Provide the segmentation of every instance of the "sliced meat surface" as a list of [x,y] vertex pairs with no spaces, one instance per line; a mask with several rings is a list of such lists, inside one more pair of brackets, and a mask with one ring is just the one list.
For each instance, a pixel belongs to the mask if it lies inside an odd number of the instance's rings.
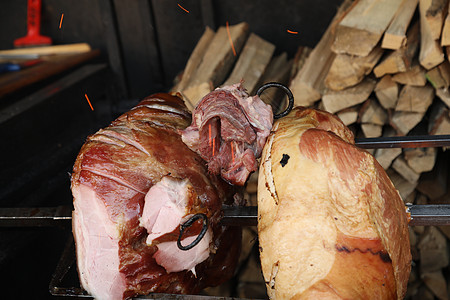
[[266,104],[257,96],[249,96],[240,83],[216,89],[204,97],[193,112],[193,123],[183,131],[182,136],[183,142],[191,149],[199,154],[208,164],[208,170],[214,174],[219,174],[230,183],[243,186],[249,175],[257,169],[257,160],[260,156],[263,147],[272,127],[273,115],[270,105]]
[[[180,132],[191,123],[190,114],[179,97],[161,93],[146,98],[137,106],[117,119],[109,126],[88,137],[80,152],[74,165],[71,188],[74,198],[73,231],[76,244],[77,262],[80,280],[83,288],[97,299],[122,299],[153,292],[170,293],[196,293],[202,288],[219,284],[232,276],[237,262],[240,248],[240,228],[218,226],[222,204],[233,204],[235,188],[209,172],[203,159],[182,142]],[[171,247],[177,240],[180,231],[179,224],[195,213],[203,213],[209,218],[208,236],[184,256]],[[202,225],[200,220],[185,231],[183,244],[187,243],[198,235]]]

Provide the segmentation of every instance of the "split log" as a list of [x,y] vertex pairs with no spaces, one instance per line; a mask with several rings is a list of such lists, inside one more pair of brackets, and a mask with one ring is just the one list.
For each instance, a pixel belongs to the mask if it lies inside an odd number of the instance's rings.
[[445,19],[442,32],[441,39],[441,46],[450,46],[450,12],[450,4],[448,7],[446,19]]
[[419,0],[420,20],[420,27],[421,31],[419,60],[421,65],[425,68],[430,69],[436,66],[444,61],[444,55],[441,47],[439,43],[434,36],[436,34],[435,31],[430,25],[427,18],[430,15],[429,12],[434,10],[430,8],[432,2],[440,3],[440,0]]
[[429,198],[431,202],[437,199],[446,194],[447,190],[447,182],[449,170],[449,154],[444,152],[438,154],[437,160],[440,162],[436,163],[432,171],[424,173],[421,176],[420,181],[417,187],[418,190]]
[[191,106],[195,107],[201,98],[223,82],[228,74],[237,58],[234,54],[230,39],[231,38],[232,43],[237,54],[239,54],[247,38],[249,31],[249,27],[247,23],[244,22],[233,26],[229,26],[230,37],[228,35],[226,27],[220,27],[208,47],[201,62],[187,88],[183,91],[183,95],[187,98]]
[[316,101],[320,99],[324,88],[324,81],[335,55],[330,48],[335,36],[332,32],[331,26],[329,26],[319,42],[313,50],[301,69],[297,73],[290,84],[290,88],[294,96],[295,106],[311,106]]
[[441,270],[438,271],[425,273],[421,274],[421,279],[437,298],[441,300],[448,300],[447,285],[445,278],[443,275]]
[[436,160],[437,152],[436,148],[412,148],[404,150],[404,157],[407,163],[415,172],[420,173],[431,171],[433,168]]
[[382,42],[382,48],[395,50],[398,49],[406,44],[406,32],[409,25],[416,9],[417,8],[418,0],[406,0],[401,3],[401,5],[388,28],[385,33]]
[[398,73],[393,76],[392,75],[392,80],[396,82],[404,85],[417,86],[423,86],[427,83],[427,79],[425,75],[425,71],[423,67],[418,64],[417,64],[413,66],[408,70],[407,71]]
[[368,99],[362,106],[359,114],[360,118],[359,119],[360,123],[369,123],[378,125],[382,126],[387,123],[388,119],[388,116],[386,112],[378,103],[375,99]]
[[[381,149],[377,149],[374,156],[381,166],[386,170],[391,166],[393,160],[399,156],[402,152],[403,151],[399,148],[379,148]],[[386,134],[382,135],[385,136],[390,136],[392,135]]]
[[433,88],[429,85],[421,87],[415,86],[405,85],[400,93],[395,110],[397,111],[412,112],[425,113],[433,101],[435,92]]
[[429,126],[428,131],[430,135],[450,134],[450,121],[449,110],[441,101],[436,101],[431,108]]
[[225,82],[224,85],[229,85],[237,83],[243,80],[243,85],[251,95],[255,92],[256,86],[263,74],[270,61],[275,49],[275,45],[265,40],[252,32],[247,40],[240,56],[231,74]]
[[402,156],[398,156],[394,161],[392,165],[392,168],[410,183],[417,183],[420,176],[420,174],[416,172],[410,167],[408,165]]
[[435,300],[435,297],[431,290],[426,286],[422,284],[418,287],[418,290],[416,294],[412,297],[412,300]]
[[332,50],[336,53],[340,54],[344,53],[352,55],[367,56],[377,44],[399,8],[402,0],[360,0],[342,20],[336,30],[336,38],[332,46]]
[[420,0],[420,5],[422,5],[421,9],[421,13],[425,10],[425,20],[427,24],[430,29],[431,37],[435,40],[440,39],[443,25],[444,21],[444,13],[447,10],[448,0]]
[[341,91],[329,91],[323,95],[322,100],[325,110],[334,113],[344,109],[361,103],[368,99],[369,96],[372,92],[375,86],[375,81],[367,77],[362,81],[362,82],[355,86],[346,89]]
[[390,125],[401,135],[405,135],[419,123],[422,119],[425,114],[426,113],[418,112],[412,112],[396,111],[390,119]]
[[366,138],[371,138],[380,137],[382,134],[382,126],[377,124],[367,123],[363,123],[365,124],[361,124],[361,128],[363,133]]
[[335,16],[320,40],[311,53],[301,69],[297,73],[290,84],[290,88],[294,96],[295,105],[300,106],[311,106],[313,103],[321,98],[325,87],[324,80],[334,59],[335,55],[331,50],[331,46],[335,38],[335,32],[334,28],[335,24],[346,12],[353,2],[349,0],[345,0],[339,8]]
[[353,106],[355,107],[350,107],[346,109],[342,110],[337,113],[337,115],[342,121],[346,126],[350,125],[356,122],[358,118],[359,111],[359,107],[357,106]]
[[417,182],[413,183],[410,182],[405,179],[399,174],[391,168],[387,169],[387,173],[392,182],[402,198],[403,199],[407,199],[410,194],[413,193],[417,185]]
[[419,41],[420,37],[419,30],[419,25],[416,21],[408,31],[407,36],[407,41],[405,46],[403,46],[397,50],[393,51],[389,54],[374,68],[373,72],[376,77],[380,77],[386,74],[392,74],[401,72],[405,72],[411,67],[413,58],[415,55],[419,47]]
[[363,80],[365,76],[371,72],[383,54],[383,49],[378,46],[373,49],[368,56],[356,56],[345,54],[339,54],[335,57],[325,80],[325,83],[328,88],[339,91],[357,84]]
[[448,88],[443,88],[441,89],[436,89],[436,96],[438,96],[450,109],[450,92]]
[[389,75],[385,75],[382,79],[378,81],[376,85],[374,90],[378,100],[382,106],[386,109],[391,109],[395,108],[398,98],[398,84],[391,79],[393,78]]
[[206,27],[205,31],[194,49],[187,63],[182,75],[181,80],[172,90],[174,92],[183,92],[185,88],[189,86],[191,80],[200,64],[201,63],[209,45],[214,37],[215,33],[210,27]]
[[449,254],[447,242],[446,238],[437,228],[433,226],[429,226],[421,236],[418,245],[420,252],[420,261],[421,271],[426,273],[427,272],[439,271],[439,270],[448,266],[449,264]]
[[435,89],[448,88],[450,85],[450,65],[449,61],[445,60],[444,62],[433,68],[429,70],[426,74],[426,78],[432,85]]

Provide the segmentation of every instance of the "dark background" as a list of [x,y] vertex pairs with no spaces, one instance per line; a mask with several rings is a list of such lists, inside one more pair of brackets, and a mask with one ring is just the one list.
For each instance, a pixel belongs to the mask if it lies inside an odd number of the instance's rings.
[[[76,156],[86,136],[93,133],[133,106],[140,99],[154,92],[167,91],[173,84],[173,80],[183,69],[192,51],[207,25],[215,30],[227,22],[231,25],[244,21],[249,23],[250,31],[276,45],[276,54],[286,52],[292,58],[300,45],[314,47],[334,15],[341,0],[311,0],[295,1],[193,0],[187,1],[151,0],[42,0],[41,33],[53,38],[53,44],[62,44],[84,42],[101,51],[101,56],[88,65],[74,68],[0,100],[0,207],[28,207],[70,205],[72,200],[70,192],[70,172]],[[0,298],[9,299],[31,298],[36,299],[51,298],[48,292],[48,285],[70,230],[58,228],[0,228],[0,271],[3,278],[0,282]],[[12,49],[14,39],[26,35],[27,0],[1,0],[0,5],[0,49]],[[95,108],[94,113],[90,110],[84,98],[87,92]],[[20,110],[14,117],[1,117]],[[286,29],[298,31],[297,35],[287,33]],[[59,26],[62,12],[64,16],[61,30]],[[179,8],[177,3],[187,9],[189,14]]]

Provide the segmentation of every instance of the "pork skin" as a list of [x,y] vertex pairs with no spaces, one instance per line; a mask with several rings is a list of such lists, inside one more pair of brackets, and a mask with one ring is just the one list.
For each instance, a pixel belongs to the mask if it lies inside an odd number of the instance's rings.
[[[191,123],[191,115],[180,98],[172,95],[159,93],[145,99],[129,112],[125,113],[108,126],[89,137],[77,157],[72,174],[71,187],[74,198],[73,231],[76,244],[77,266],[82,287],[97,299],[122,299],[153,292],[174,293],[196,293],[202,288],[219,284],[232,276],[236,265],[240,249],[240,229],[236,227],[227,228],[219,225],[222,204],[232,204],[235,191],[229,184],[208,172],[206,164],[200,156],[191,150],[182,142],[180,132]],[[206,235],[198,245],[187,251],[181,251],[176,246],[181,224],[191,216],[201,212],[208,217],[209,227]],[[183,245],[189,244],[199,233],[203,223],[199,219],[184,234]]]
[[275,123],[262,153],[258,186],[258,228],[262,269],[266,283],[268,295],[272,299],[400,299],[404,297],[409,276],[411,258],[406,211],[402,199],[383,169],[369,153],[355,146],[352,132],[336,117],[324,111],[297,107],[288,115]]

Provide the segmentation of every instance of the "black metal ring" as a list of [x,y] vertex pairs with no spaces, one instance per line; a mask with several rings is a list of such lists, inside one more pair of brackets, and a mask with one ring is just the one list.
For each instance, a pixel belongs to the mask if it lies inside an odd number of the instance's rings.
[[286,109],[282,112],[278,114],[274,114],[274,119],[277,119],[286,116],[292,109],[294,105],[294,97],[290,89],[286,86],[282,84],[275,82],[271,82],[263,85],[257,90],[256,94],[260,97],[263,91],[268,88],[272,87],[276,87],[281,89],[287,94],[288,98],[288,105]]
[[[177,242],[177,247],[181,250],[187,251],[197,245],[202,239],[206,233],[206,232],[208,228],[208,219],[206,215],[202,213],[199,213],[194,215],[188,220],[184,223],[180,225],[180,233]],[[199,218],[203,219],[203,225],[201,230],[196,239],[190,244],[185,246],[181,245],[181,239],[184,233],[185,229],[191,226],[196,220],[201,219]]]

